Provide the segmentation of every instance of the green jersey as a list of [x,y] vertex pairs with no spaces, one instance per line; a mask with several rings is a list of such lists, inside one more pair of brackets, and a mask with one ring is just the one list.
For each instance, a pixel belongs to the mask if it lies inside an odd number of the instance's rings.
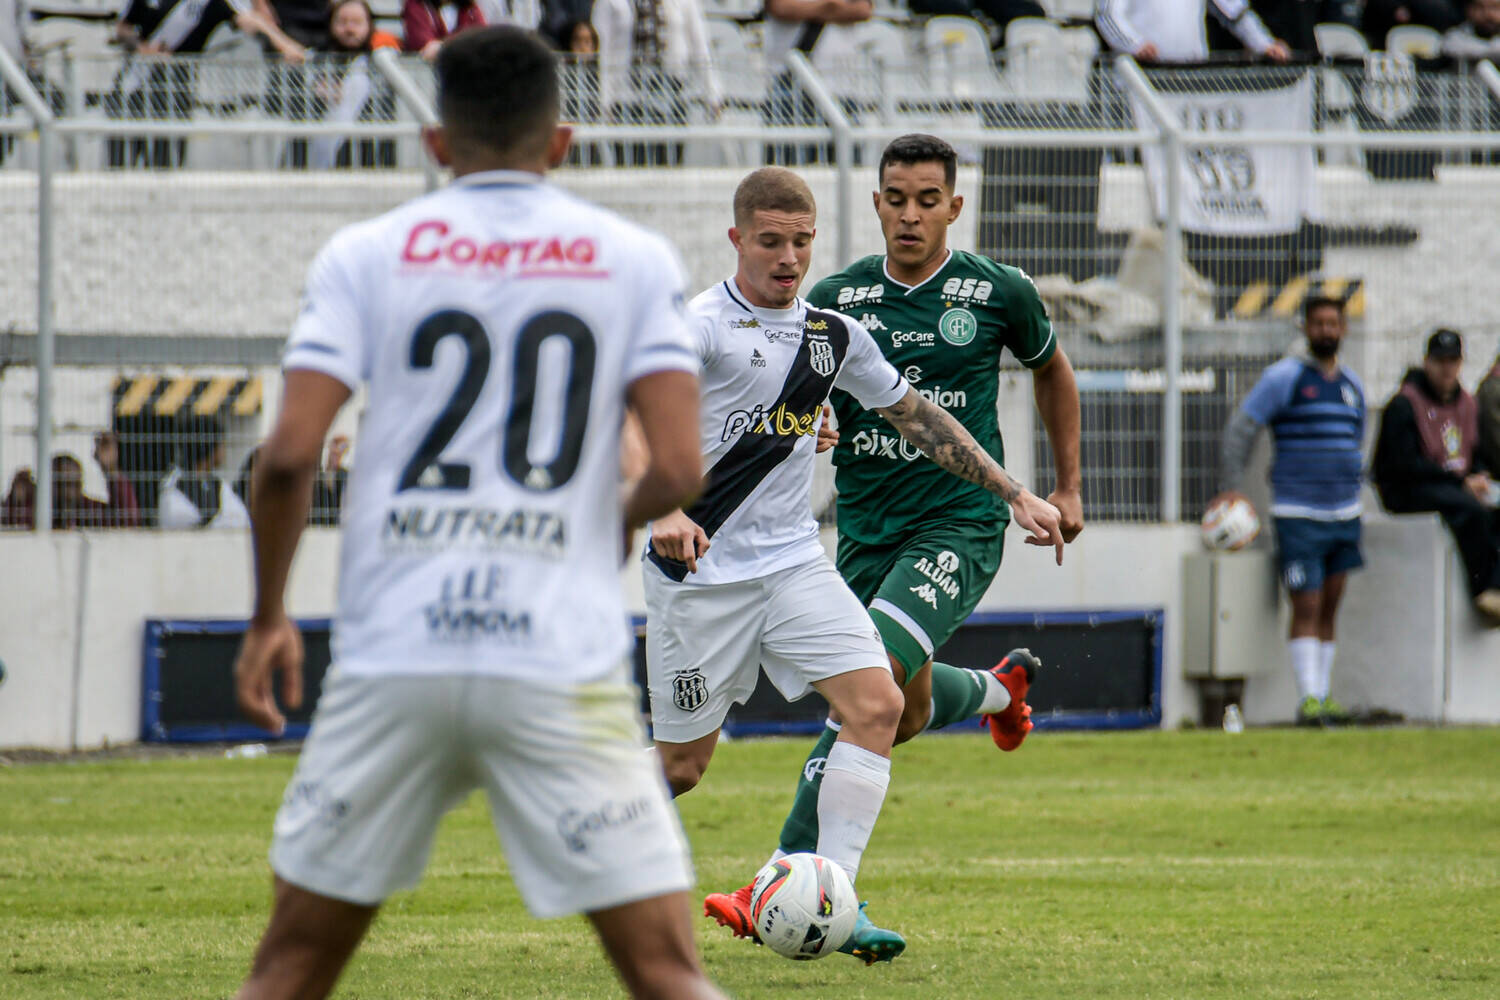
[[[998,366],[1006,348],[1024,366],[1035,369],[1050,361],[1057,343],[1044,306],[1030,279],[1020,270],[966,251],[952,251],[946,263],[922,284],[910,288],[887,275],[884,256],[870,255],[818,283],[806,298],[814,307],[839,311],[859,320],[894,366],[921,395],[950,412],[1001,465],[1005,454],[997,417]],[[864,410],[850,394],[836,390],[830,398],[838,418],[840,440],[835,451],[839,533],[867,543],[884,543],[903,536],[935,517],[992,523],[1009,521],[1009,506],[997,496],[938,467],[876,413]]]

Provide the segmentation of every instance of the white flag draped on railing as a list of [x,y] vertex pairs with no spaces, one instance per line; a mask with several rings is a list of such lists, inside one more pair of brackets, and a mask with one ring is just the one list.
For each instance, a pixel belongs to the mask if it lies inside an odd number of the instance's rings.
[[[1311,132],[1313,128],[1313,77],[1310,72],[1288,87],[1256,91],[1191,93],[1158,91],[1156,95],[1185,133],[1214,135],[1213,145],[1184,148],[1182,155],[1181,221],[1184,231],[1225,235],[1269,235],[1295,232],[1303,219],[1317,214],[1316,158],[1312,145],[1248,145],[1234,142],[1237,133],[1273,131]],[[1148,144],[1141,149],[1158,221],[1165,218],[1167,202],[1167,164],[1163,147]],[[1152,120],[1138,100],[1133,98],[1135,121],[1148,123]]]

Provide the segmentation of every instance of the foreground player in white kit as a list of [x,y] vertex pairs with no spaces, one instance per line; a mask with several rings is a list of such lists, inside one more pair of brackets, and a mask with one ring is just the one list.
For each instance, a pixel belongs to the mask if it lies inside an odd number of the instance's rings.
[[[440,816],[476,788],[484,788],[522,898],[537,917],[586,912],[634,997],[718,998],[697,962],[686,892],[692,882],[684,837],[658,768],[640,749],[642,739],[624,659],[629,641],[618,575],[626,527],[670,511],[700,489],[697,364],[684,322],[681,268],[666,241],[544,183],[542,175],[565,155],[570,133],[559,126],[556,60],[535,35],[511,27],[468,31],[444,45],[437,64],[442,125],[428,134],[429,149],[458,176],[449,188],[337,233],[316,260],[286,355],[285,406],[254,470],[256,604],[235,672],[240,702],[249,718],[279,731],[283,721],[271,696],[273,673],[283,673],[287,703],[299,702],[301,643],[281,601],[324,437],[338,409],[361,382],[369,385],[359,456],[348,484],[334,665],[275,825],[270,861],[276,875],[274,909],[240,999],[326,997],[385,897],[420,880]],[[621,504],[619,435],[627,399],[649,444],[649,465]]]
[[[894,682],[882,641],[867,612],[823,553],[810,501],[815,445],[824,402],[834,386],[880,414],[943,468],[996,490],[1013,504],[1017,524],[1061,547],[1058,510],[1015,483],[952,416],[914,391],[886,360],[866,330],[850,317],[812,309],[796,293],[808,267],[815,230],[815,207],[809,187],[792,171],[769,166],[747,175],[736,191],[731,239],[739,257],[736,275],[694,298],[688,313],[703,371],[702,449],[710,469],[704,493],[693,505],[654,521],[644,574],[649,685],[654,735],[670,785],[677,795],[695,787],[707,768],[728,709],[753,693],[761,666],[783,695],[794,700],[814,689],[827,698],[843,726],[824,766],[817,851],[841,865],[853,880],[883,802],[890,773],[890,752],[905,700]],[[900,935],[878,928],[861,912],[854,934],[842,949],[868,962],[891,959],[905,947]]]

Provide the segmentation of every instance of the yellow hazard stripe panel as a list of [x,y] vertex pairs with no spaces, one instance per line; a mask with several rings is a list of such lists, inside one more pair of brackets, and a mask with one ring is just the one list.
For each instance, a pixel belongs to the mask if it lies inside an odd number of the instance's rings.
[[1344,302],[1346,315],[1349,319],[1362,319],[1365,311],[1365,297],[1362,279],[1338,276],[1318,278],[1312,275],[1301,275],[1291,279],[1279,287],[1264,281],[1252,282],[1242,290],[1229,311],[1234,319],[1247,320],[1270,316],[1279,319],[1298,319],[1303,305],[1309,297],[1327,297]]
[[161,417],[177,417],[189,413],[201,416],[214,416],[227,410],[236,416],[252,416],[260,411],[263,400],[263,388],[260,378],[240,378],[233,376],[216,376],[209,378],[196,378],[187,376],[167,377],[153,375],[123,376],[116,380],[114,388],[114,411],[117,416],[133,417],[148,413]]

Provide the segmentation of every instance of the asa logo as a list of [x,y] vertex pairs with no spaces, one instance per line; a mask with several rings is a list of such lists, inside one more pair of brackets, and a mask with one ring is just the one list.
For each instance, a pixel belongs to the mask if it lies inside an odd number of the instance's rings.
[[840,289],[837,299],[837,305],[844,306],[866,302],[880,301],[883,297],[884,289],[882,283],[868,286],[846,286]]
[[982,281],[971,278],[952,277],[945,282],[942,288],[942,295],[946,298],[962,299],[970,302],[979,303],[988,302],[993,291],[992,283],[988,281]]

